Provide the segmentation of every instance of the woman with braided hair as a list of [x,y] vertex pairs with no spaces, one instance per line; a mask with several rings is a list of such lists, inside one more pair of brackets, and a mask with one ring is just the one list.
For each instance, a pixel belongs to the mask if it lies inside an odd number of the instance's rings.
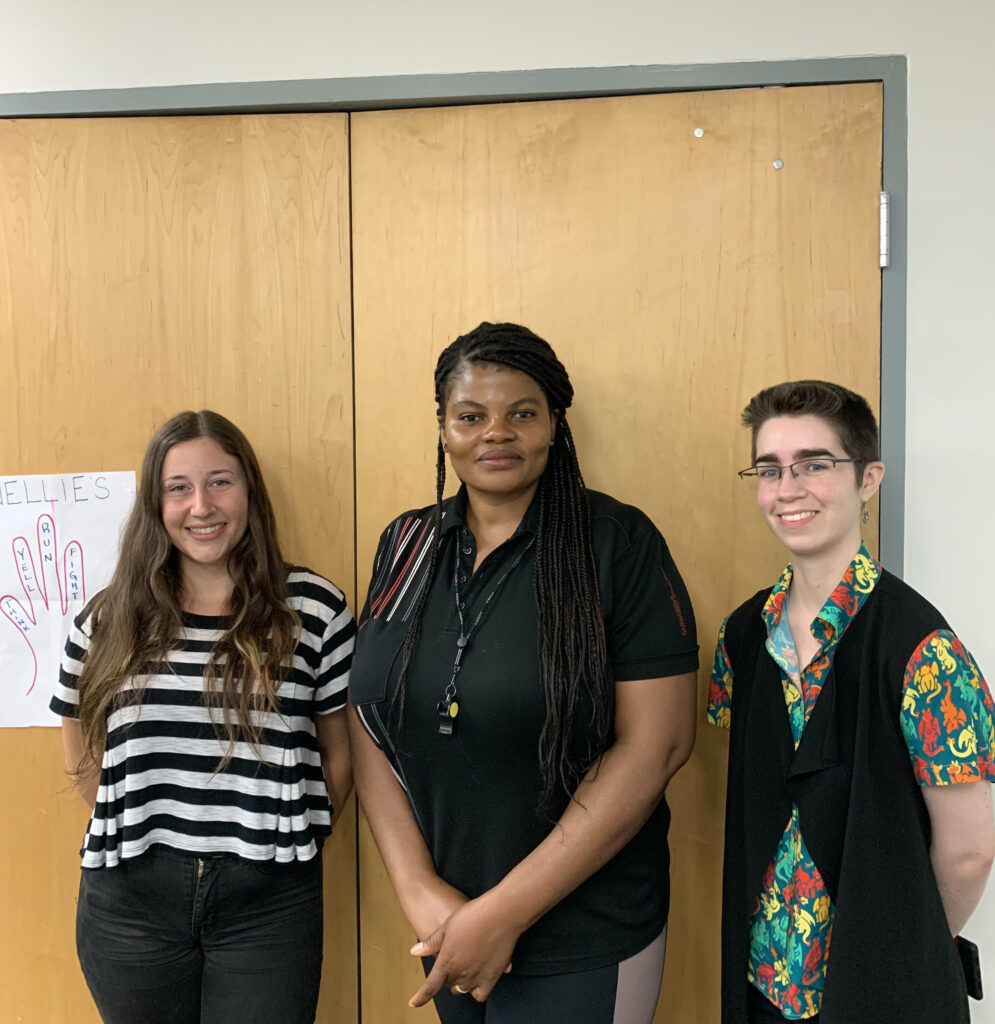
[[[692,751],[697,648],[691,603],[662,537],[643,512],[585,488],[566,416],[574,394],[566,372],[549,345],[523,326],[484,323],[443,350],[434,373],[439,429],[436,504],[398,516],[381,535],[350,683],[351,727],[358,791],[388,872],[419,942],[410,951],[424,959],[427,979],[410,1002],[415,1007],[433,998],[443,1023],[518,1024],[560,1019],[583,1024],[641,1024],[652,1019],[662,973],[669,898],[666,785]],[[454,497],[443,501],[446,455],[462,486]]]

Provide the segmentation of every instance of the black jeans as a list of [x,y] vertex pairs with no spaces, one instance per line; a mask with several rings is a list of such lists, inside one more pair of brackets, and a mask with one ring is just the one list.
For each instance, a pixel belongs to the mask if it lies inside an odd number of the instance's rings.
[[244,860],[232,855],[197,856],[157,846],[145,854],[111,868],[82,870],[77,913],[77,950],[84,975],[104,1024],[312,1024],[315,1016],[322,960],[322,889],[321,858],[287,865]]

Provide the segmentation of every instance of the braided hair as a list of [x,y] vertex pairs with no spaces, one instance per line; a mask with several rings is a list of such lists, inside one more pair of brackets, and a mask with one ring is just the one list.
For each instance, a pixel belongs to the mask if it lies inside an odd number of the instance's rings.
[[[546,704],[546,717],[540,737],[538,754],[541,782],[538,811],[549,814],[558,790],[572,796],[582,777],[607,748],[613,713],[608,674],[606,642],[592,539],[589,503],[566,414],[574,396],[567,372],[548,343],[522,325],[484,323],[451,343],[440,355],[434,372],[438,421],[442,422],[454,377],[469,364],[496,364],[522,371],[537,381],[558,421],[548,461],[537,487],[538,515],[533,589],[537,612],[540,673]],[[391,711],[399,731],[407,669],[420,636],[424,611],[438,564],[442,499],[446,476],[445,456],[440,436],[437,445],[435,532],[427,573],[405,638],[401,675]],[[573,738],[584,701],[590,703],[590,718],[578,732],[590,738],[583,744]]]

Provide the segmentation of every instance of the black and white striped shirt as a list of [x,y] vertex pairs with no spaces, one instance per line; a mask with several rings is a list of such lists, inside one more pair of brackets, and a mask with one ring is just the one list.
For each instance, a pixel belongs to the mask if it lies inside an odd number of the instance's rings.
[[[150,675],[122,688],[142,691],[135,703],[124,703],[111,712],[96,804],[83,842],[83,868],[110,867],[160,844],[195,853],[232,853],[251,860],[307,861],[316,855],[320,841],[330,833],[330,807],[317,744],[314,718],[344,707],[356,627],[343,595],[332,583],[307,569],[291,567],[288,577],[288,603],[301,618],[301,634],[288,677],[279,689],[279,713],[257,712],[264,729],[258,755],[247,742],[236,742],[230,764],[216,772],[228,741],[219,737],[204,702],[203,669],[227,622],[221,617],[185,614],[177,646]],[[58,687],[49,707],[60,716],[78,718],[78,680],[90,641],[92,623],[89,606],[77,617],[66,644]]]

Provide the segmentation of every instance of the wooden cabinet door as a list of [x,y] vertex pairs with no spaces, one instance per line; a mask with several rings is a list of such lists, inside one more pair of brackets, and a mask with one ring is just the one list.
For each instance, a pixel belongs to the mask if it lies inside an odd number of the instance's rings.
[[[378,532],[396,512],[433,501],[435,434],[432,375],[436,354],[453,338],[483,320],[523,322],[551,342],[571,373],[577,396],[569,414],[587,483],[646,510],[665,534],[695,602],[701,647],[701,706],[718,625],[723,615],[779,572],[784,555],[761,521],[751,491],[734,473],[749,462],[749,438],[739,425],[740,410],[758,388],[788,378],[825,377],[855,388],[876,403],[879,390],[880,285],[877,227],[881,166],[881,86],[852,84],[361,113],[352,116],[352,167],[358,555],[360,590],[367,584]],[[726,736],[704,724],[702,715],[696,752],[670,788],[673,896],[666,973],[656,1020],[685,1024],[719,1019],[719,933]],[[405,1002],[420,982],[420,965],[406,954],[413,935],[397,908],[366,826],[359,837],[363,1024],[435,1019],[431,1008],[410,1013]]]
[[[0,405],[0,475],[135,469],[154,428],[180,409],[211,407],[236,421],[256,448],[277,513],[286,557],[326,574],[354,598],[353,443],[348,191],[348,127],[346,114],[0,121],[0,353],[5,399]],[[73,925],[80,847],[87,815],[79,797],[67,791],[58,729],[4,729],[0,731],[0,773],[7,782],[6,831],[0,847],[1,1021],[84,1022],[98,1019],[76,962]],[[326,950],[320,1019],[349,1022],[357,1017],[355,817],[350,811],[326,849]]]

